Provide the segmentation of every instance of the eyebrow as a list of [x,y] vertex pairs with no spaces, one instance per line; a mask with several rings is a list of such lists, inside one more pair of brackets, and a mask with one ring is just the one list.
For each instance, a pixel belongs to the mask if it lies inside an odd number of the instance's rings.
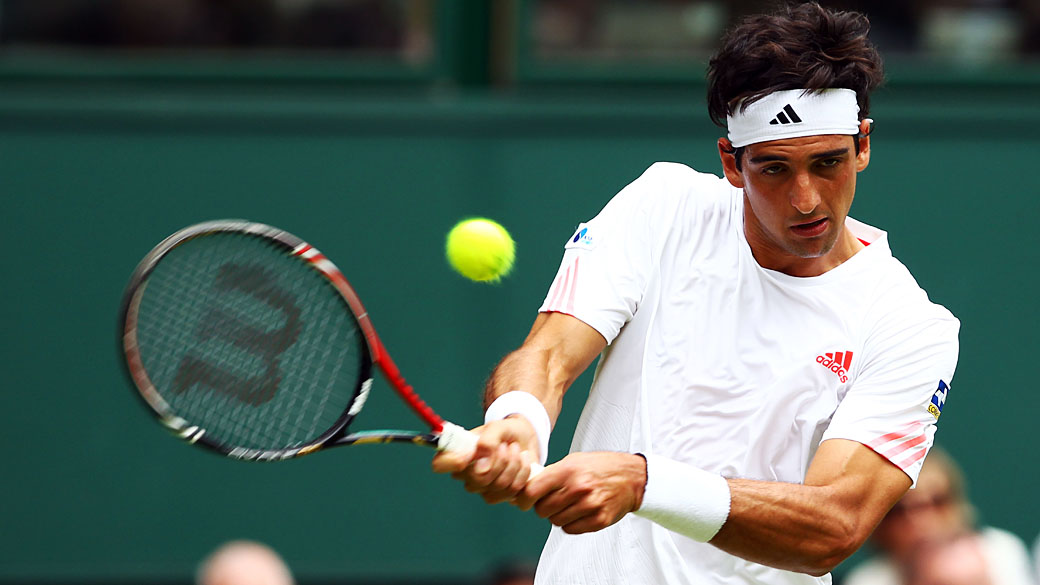
[[[811,155],[811,159],[816,160],[835,157],[847,154],[849,151],[849,147],[843,147]],[[767,162],[776,162],[774,161],[784,162],[788,160],[787,157],[776,155],[764,155],[750,158],[749,162],[756,164]]]

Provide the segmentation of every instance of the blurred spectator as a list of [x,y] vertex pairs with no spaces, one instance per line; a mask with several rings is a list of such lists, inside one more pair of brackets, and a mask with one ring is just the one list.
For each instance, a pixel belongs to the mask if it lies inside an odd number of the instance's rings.
[[533,564],[524,562],[507,562],[499,565],[492,571],[489,580],[487,581],[488,585],[534,585],[535,568]]
[[990,580],[956,581],[978,585],[1034,585],[1028,553],[1023,542],[1011,533],[993,527],[975,528],[974,511],[967,497],[962,473],[950,456],[938,447],[933,447],[921,471],[916,488],[908,492],[885,517],[874,532],[871,542],[882,554],[857,566],[845,577],[844,585],[923,585],[927,583],[955,584],[943,580],[945,572],[959,566],[964,576],[986,574]]
[[196,585],[294,585],[294,580],[288,568],[279,555],[267,546],[256,542],[242,540],[228,542],[217,549],[200,564],[196,577]]
[[[65,47],[75,46],[110,49],[248,49],[339,52],[397,56],[409,61],[429,60],[435,36],[435,0],[45,0],[0,0],[0,43],[9,46]],[[505,8],[516,18],[532,17],[529,27],[517,20],[512,26],[531,33],[535,54],[542,58],[577,57],[584,59],[687,61],[708,56],[722,32],[748,14],[768,10],[778,0],[531,0],[529,9]],[[1040,52],[1040,0],[913,0],[895,3],[866,0],[820,0],[827,7],[865,12],[872,22],[871,38],[885,54],[926,56],[961,64],[987,63]]]
[[50,0],[43,2],[4,0],[2,4],[3,16],[3,39],[6,44],[46,46],[80,45],[101,48],[157,48],[178,49],[194,47],[257,46],[275,33],[274,13],[270,0],[227,0],[220,2],[201,0]]
[[909,571],[909,585],[1001,585],[993,580],[984,544],[977,534],[965,534],[949,542],[936,543],[921,548],[917,553]]
[[44,3],[21,0],[0,0],[0,40],[7,45],[34,46],[85,46],[110,49],[316,49],[388,54],[416,52],[415,45],[426,46],[432,21],[431,0],[188,0],[48,0]]
[[1013,0],[917,0],[922,7],[919,35],[923,49],[926,54],[964,64],[978,64],[1007,59],[1015,56],[1022,45],[1024,13]]
[[316,48],[341,48],[378,50],[394,50],[404,43],[403,17],[401,4],[376,0],[277,0],[281,20],[288,24],[285,39],[290,46]]
[[[777,3],[773,0],[535,0],[532,31],[537,52],[544,57],[563,56],[605,57],[618,59],[656,57],[679,59],[701,56],[710,52],[723,29],[733,25],[746,15],[763,12]],[[831,8],[863,12],[871,19],[871,38],[885,54],[917,54],[965,64],[985,63],[1040,50],[1040,38],[1035,34],[1040,28],[1040,3],[1035,0],[913,0],[905,2],[881,2],[869,0],[820,0],[821,4]]]
[[1035,54],[1040,53],[1040,3],[1033,0],[1020,0],[1020,5],[1021,15],[1023,22],[1022,42],[1021,51],[1025,54]]

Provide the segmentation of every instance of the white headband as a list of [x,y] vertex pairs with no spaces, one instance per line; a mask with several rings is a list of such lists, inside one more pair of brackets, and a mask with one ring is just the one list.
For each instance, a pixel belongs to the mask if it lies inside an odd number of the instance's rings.
[[828,89],[811,92],[801,89],[774,92],[752,103],[742,113],[739,104],[732,115],[727,116],[728,136],[733,146],[738,147],[761,142],[808,136],[834,134],[854,135],[859,133],[859,109],[855,91],[848,89]]

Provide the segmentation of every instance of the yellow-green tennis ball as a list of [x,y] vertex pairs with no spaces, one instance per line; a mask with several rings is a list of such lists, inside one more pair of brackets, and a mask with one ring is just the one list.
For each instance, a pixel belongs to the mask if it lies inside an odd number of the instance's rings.
[[449,262],[454,269],[465,277],[475,281],[488,282],[496,282],[509,273],[513,265],[515,257],[515,244],[509,234],[500,224],[486,218],[473,218],[458,222],[448,234],[446,242],[446,255]]

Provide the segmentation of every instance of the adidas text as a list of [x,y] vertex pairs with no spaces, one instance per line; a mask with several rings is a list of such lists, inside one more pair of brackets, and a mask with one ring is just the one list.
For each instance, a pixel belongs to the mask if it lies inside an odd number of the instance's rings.
[[847,373],[840,363],[836,363],[833,359],[820,355],[816,357],[816,362],[826,367],[837,375],[841,383],[847,383],[848,380]]

